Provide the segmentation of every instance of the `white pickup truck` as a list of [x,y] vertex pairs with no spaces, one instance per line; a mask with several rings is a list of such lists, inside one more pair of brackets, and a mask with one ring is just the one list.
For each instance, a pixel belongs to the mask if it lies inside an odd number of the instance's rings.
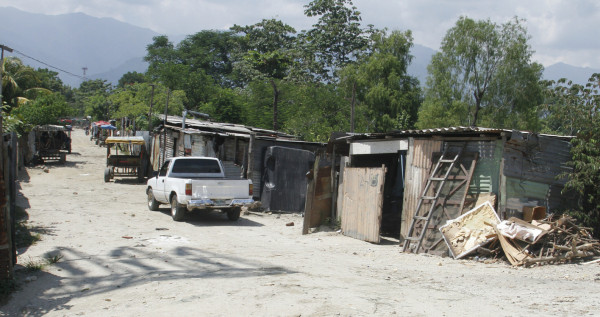
[[228,218],[233,221],[239,218],[242,205],[252,204],[253,186],[252,181],[247,179],[226,179],[221,161],[217,158],[205,157],[175,157],[165,161],[156,175],[147,181],[147,196],[148,208],[153,211],[158,210],[160,204],[170,204],[172,218],[176,221],[184,220],[186,212],[196,209],[218,209],[227,213]]

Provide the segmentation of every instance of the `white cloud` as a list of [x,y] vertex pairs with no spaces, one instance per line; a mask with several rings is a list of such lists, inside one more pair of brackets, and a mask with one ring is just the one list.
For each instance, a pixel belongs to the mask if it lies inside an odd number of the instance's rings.
[[[456,0],[452,1],[436,0],[353,0],[354,4],[362,14],[364,24],[372,24],[378,28],[412,30],[415,43],[437,49],[447,30],[453,26],[459,16],[464,15],[474,19],[489,19],[497,23],[503,23],[515,16],[526,19],[526,25],[531,36],[531,43],[539,61],[547,65],[559,60],[574,65],[600,67],[600,44],[595,33],[600,27],[600,1],[594,0]],[[244,25],[253,24],[265,18],[277,18],[299,30],[310,28],[315,21],[304,16],[304,6],[309,0],[122,0],[0,0],[0,6],[12,6],[24,11],[47,14],[59,14],[80,12],[96,17],[109,17],[138,26],[149,28],[159,33],[173,35],[186,35],[208,29],[227,29],[234,24]]]

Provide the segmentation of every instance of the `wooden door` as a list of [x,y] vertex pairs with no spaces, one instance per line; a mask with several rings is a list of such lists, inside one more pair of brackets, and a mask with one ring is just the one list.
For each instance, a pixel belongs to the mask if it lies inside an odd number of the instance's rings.
[[385,165],[380,168],[346,168],[344,171],[344,182],[342,192],[341,228],[344,235],[369,242],[380,243],[380,233],[385,175]]

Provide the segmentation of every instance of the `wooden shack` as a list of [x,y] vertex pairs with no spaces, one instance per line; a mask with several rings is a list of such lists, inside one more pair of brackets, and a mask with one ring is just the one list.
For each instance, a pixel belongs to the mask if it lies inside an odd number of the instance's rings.
[[[550,212],[563,208],[569,202],[560,194],[566,180],[556,177],[566,170],[565,164],[570,158],[570,137],[539,134],[522,131],[473,127],[454,127],[439,129],[397,131],[383,134],[339,134],[332,136],[327,151],[335,155],[337,182],[335,215],[342,217],[342,231],[346,222],[355,237],[370,236],[366,241],[378,242],[380,233],[398,238],[402,241],[408,234],[417,209],[424,208],[422,198],[432,194],[423,192],[429,179],[437,179],[432,176],[435,165],[442,153],[457,151],[462,153],[453,170],[445,179],[448,188],[439,194],[444,198],[436,201],[437,214],[428,224],[428,229],[434,232],[448,220],[458,217],[479,202],[491,201],[502,220],[511,216],[521,217],[524,207],[543,206]],[[381,176],[383,182],[381,190],[366,195],[352,194],[358,182],[364,182],[363,187],[373,186]],[[353,206],[362,204],[370,207],[356,210]],[[439,237],[431,237],[431,243],[439,243]],[[369,178],[355,177],[368,172]],[[357,228],[363,228],[357,235]]]

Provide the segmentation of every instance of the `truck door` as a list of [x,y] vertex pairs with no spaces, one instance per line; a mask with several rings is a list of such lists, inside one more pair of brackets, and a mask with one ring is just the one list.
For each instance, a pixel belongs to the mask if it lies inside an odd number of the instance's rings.
[[166,160],[161,167],[157,176],[157,180],[154,195],[156,199],[162,202],[168,202],[168,197],[166,196],[165,187],[165,181],[167,174],[169,168],[170,160]]

